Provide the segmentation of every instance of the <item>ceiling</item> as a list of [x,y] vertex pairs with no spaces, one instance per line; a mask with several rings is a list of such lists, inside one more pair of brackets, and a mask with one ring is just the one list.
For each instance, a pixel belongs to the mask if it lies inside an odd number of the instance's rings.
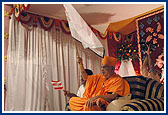
[[[114,23],[131,18],[149,11],[157,8],[163,6],[163,3],[157,4],[134,4],[111,4],[102,4],[98,3],[100,4],[73,4],[74,7],[87,23],[102,33],[104,33],[109,25],[110,24]],[[58,4],[54,3],[56,4],[30,4],[28,11],[29,12],[36,14],[45,16],[62,20],[66,20],[66,18],[63,6],[62,4]]]

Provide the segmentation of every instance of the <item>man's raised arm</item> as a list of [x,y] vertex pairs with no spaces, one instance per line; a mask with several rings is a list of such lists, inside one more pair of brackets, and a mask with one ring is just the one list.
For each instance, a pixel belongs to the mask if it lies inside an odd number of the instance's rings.
[[86,72],[85,71],[82,60],[82,58],[78,57],[77,56],[77,61],[80,65],[80,68],[83,80],[87,80],[87,76],[88,77]]

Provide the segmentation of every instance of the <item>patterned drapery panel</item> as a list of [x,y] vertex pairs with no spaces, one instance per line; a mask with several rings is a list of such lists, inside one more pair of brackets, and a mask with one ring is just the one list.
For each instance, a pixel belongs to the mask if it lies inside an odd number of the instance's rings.
[[161,72],[164,68],[164,10],[160,10],[158,11],[145,16],[141,17],[136,20],[137,30],[138,45],[140,54],[140,63],[141,67],[139,68],[142,68],[142,64],[144,59],[145,59],[146,54],[145,52],[147,49],[146,45],[148,45],[150,44],[152,50],[151,55],[152,59],[155,64],[155,69],[156,69]]

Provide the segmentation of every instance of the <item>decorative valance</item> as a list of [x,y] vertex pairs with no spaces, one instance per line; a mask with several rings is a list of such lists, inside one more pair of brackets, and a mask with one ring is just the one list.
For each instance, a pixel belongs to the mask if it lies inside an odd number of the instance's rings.
[[46,17],[40,17],[42,16],[38,17],[38,20],[40,24],[40,26],[46,30],[50,30],[54,23],[54,19]]
[[28,10],[29,6],[29,4],[13,4],[13,8],[12,8],[10,13],[12,14],[14,11],[15,16],[17,19],[18,21],[20,17],[20,16],[23,11]]
[[61,21],[59,22],[62,29],[65,33],[70,34],[70,29],[67,21]]
[[[60,20],[47,17],[33,14],[26,12],[24,11],[28,10],[29,6],[28,4],[15,4],[11,10],[10,14],[14,13],[16,18],[18,18],[16,19],[22,23],[26,24],[31,23],[29,22],[33,20],[33,26],[37,26],[37,23],[39,23],[41,27],[47,31],[51,29],[51,27],[55,25],[56,29],[57,29],[61,28],[63,32],[68,33],[66,34],[70,34],[70,29],[67,21],[63,20]],[[107,32],[104,34],[101,33],[94,28],[90,26],[91,29],[95,34],[96,35],[100,38],[102,39],[106,39],[108,36],[108,32]]]

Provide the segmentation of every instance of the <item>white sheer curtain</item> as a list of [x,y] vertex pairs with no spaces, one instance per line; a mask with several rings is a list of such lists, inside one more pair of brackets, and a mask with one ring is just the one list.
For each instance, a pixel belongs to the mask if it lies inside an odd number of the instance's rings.
[[[80,71],[79,66],[76,62],[76,51],[72,40],[71,35],[65,34],[61,29],[54,26],[52,28],[50,31],[46,31],[39,26],[33,27],[31,23],[28,25],[24,25],[24,26],[13,17],[10,21],[9,39],[7,66],[7,84],[6,82],[7,90],[5,111],[42,111],[46,110],[53,111],[63,111],[65,108],[65,104],[69,101],[65,97],[62,90],[54,90],[51,84],[51,80],[61,80],[64,88],[65,89],[75,93],[80,85]],[[79,42],[77,42],[77,45],[80,55],[83,59],[84,64],[85,68],[89,68],[95,73],[100,73],[101,58],[95,55],[94,53],[87,49],[83,49],[83,48]]]

